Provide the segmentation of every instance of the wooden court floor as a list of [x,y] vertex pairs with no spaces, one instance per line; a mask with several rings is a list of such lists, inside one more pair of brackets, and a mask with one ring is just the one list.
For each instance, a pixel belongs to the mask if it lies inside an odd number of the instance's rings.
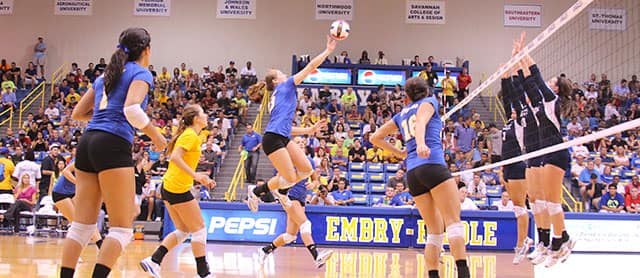
[[[212,272],[218,277],[301,277],[305,278],[320,277],[332,278],[353,277],[426,277],[421,250],[411,249],[380,248],[376,249],[332,248],[335,253],[326,266],[321,269],[316,269],[305,247],[291,247],[279,248],[267,260],[263,268],[256,263],[258,245],[219,244],[209,243],[207,256]],[[470,252],[468,256],[472,277],[569,277],[573,276],[586,277],[603,277],[597,273],[602,270],[609,276],[618,269],[621,274],[631,274],[623,268],[637,265],[640,258],[636,255],[596,255],[575,254],[564,264],[548,269],[531,266],[528,261],[516,266],[511,263],[512,253]],[[62,245],[62,240],[58,238],[43,238],[12,236],[0,236],[0,277],[56,277],[59,268]],[[150,277],[139,269],[138,262],[143,258],[150,255],[160,242],[153,240],[131,242],[112,272],[111,277]],[[167,255],[163,264],[163,277],[196,277],[195,263],[188,244],[183,244]],[[89,245],[81,256],[84,262],[78,264],[76,277],[90,277],[97,252],[95,245]],[[443,258],[441,277],[457,277],[453,270],[454,260],[448,255]],[[618,268],[608,268],[612,264]]]

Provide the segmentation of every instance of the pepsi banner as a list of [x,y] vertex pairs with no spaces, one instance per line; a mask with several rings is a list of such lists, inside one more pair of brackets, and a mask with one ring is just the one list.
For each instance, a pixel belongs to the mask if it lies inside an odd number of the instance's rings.
[[359,69],[358,72],[357,85],[383,85],[394,86],[398,84],[404,84],[406,79],[406,71],[402,70],[389,70],[367,69]]
[[343,85],[347,85],[352,84],[352,70],[344,68],[318,68],[312,71],[303,81],[303,83],[310,84],[324,84]]
[[248,209],[244,210],[239,209],[233,210],[221,210],[203,209],[202,214],[207,232],[207,240],[241,241],[262,242],[270,242],[286,230],[286,215],[280,211],[262,211],[258,214],[250,212]]

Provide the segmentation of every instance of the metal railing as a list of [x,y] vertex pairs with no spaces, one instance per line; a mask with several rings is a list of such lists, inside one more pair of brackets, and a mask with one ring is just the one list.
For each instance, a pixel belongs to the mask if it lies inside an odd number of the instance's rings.
[[0,126],[2,126],[8,122],[9,124],[9,128],[12,129],[13,115],[14,108],[12,107],[11,107],[0,113],[0,119],[2,119],[7,113],[8,115],[8,117],[0,122]]
[[[238,185],[239,185],[241,189],[244,189],[244,185],[246,178],[245,163],[247,156],[241,153],[239,162],[236,168],[228,189],[225,193],[225,201],[230,202],[236,200]],[[260,111],[254,121],[253,126],[254,131],[258,133],[262,133],[262,119],[268,108],[269,102],[270,94],[265,87],[264,92],[263,99],[261,104]]]
[[[582,202],[575,199],[571,193],[566,187],[567,186],[561,185],[562,189],[563,193],[562,192],[563,197],[562,200],[563,204],[567,206],[570,212],[583,212],[584,208],[583,209],[583,204]],[[571,201],[573,203],[573,207],[566,199],[565,196],[568,196]]]
[[[28,94],[20,101],[18,112],[19,121],[19,125],[23,124],[22,123],[22,118],[25,111],[40,97],[40,108],[44,108],[45,99],[46,91],[46,87],[45,82],[42,82],[37,86]],[[65,77],[65,72],[67,69],[66,63],[65,63],[59,67],[55,70],[51,76],[51,95],[53,94],[54,88],[56,83]]]

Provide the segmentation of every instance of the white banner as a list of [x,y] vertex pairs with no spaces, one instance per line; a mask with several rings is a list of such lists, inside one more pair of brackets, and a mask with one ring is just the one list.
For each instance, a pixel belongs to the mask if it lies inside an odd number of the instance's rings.
[[598,8],[594,8],[589,11],[589,29],[624,31],[626,29],[626,9],[612,9]]
[[316,20],[336,20],[340,19],[349,21],[353,20],[354,4],[354,0],[316,0],[315,14]]
[[538,5],[505,5],[503,10],[504,18],[504,26],[531,27],[541,27],[541,17],[542,7]]
[[11,15],[13,12],[13,0],[1,0],[0,3],[0,15]]
[[88,16],[92,15],[92,0],[55,0],[54,7],[54,15],[73,15]]
[[171,8],[171,0],[134,0],[134,9],[133,14],[136,16],[170,16]]
[[218,0],[217,11],[217,18],[232,19],[256,19],[256,5],[255,0]]
[[628,220],[599,220],[591,219],[587,220],[579,219],[565,219],[566,229],[570,234],[571,237],[577,241],[574,251],[607,252],[638,252],[640,249],[640,222]]
[[406,1],[406,17],[405,19],[406,23],[421,24],[445,24],[445,2],[441,1]]

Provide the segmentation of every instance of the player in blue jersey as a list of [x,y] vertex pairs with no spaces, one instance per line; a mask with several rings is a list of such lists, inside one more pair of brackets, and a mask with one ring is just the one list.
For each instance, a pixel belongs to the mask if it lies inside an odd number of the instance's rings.
[[[76,180],[73,174],[75,170],[75,159],[73,159],[63,170],[60,176],[52,188],[51,194],[54,204],[61,214],[71,223],[75,220],[75,213],[74,198],[76,189],[75,184]],[[99,249],[102,242],[101,236],[98,229],[96,229],[92,236],[91,241],[96,243]],[[72,147],[72,152],[75,152],[75,148]]]
[[[405,88],[407,97],[410,102],[404,109],[381,127],[371,137],[371,142],[385,150],[391,152],[399,157],[406,157],[405,162],[408,171],[406,175],[410,193],[415,200],[415,204],[427,226],[427,238],[425,248],[426,263],[430,278],[438,277],[439,257],[444,238],[445,225],[452,254],[455,260],[458,273],[458,277],[470,277],[469,269],[466,261],[465,238],[465,229],[460,219],[460,205],[457,186],[448,169],[445,162],[441,136],[442,122],[438,113],[438,101],[434,96],[428,97],[428,87],[426,81],[420,78],[412,78],[406,81]],[[407,149],[402,151],[384,139],[388,136],[395,134],[400,130]]]
[[[540,149],[563,143],[563,137],[560,130],[560,117],[570,117],[575,115],[578,107],[571,100],[572,87],[569,81],[561,77],[554,77],[546,84],[534,60],[527,55],[522,62],[526,77],[524,85],[526,93],[533,107],[539,108],[535,115],[539,122]],[[544,199],[553,231],[553,237],[545,261],[545,267],[550,267],[567,259],[575,245],[575,241],[571,239],[566,231],[564,219],[564,214],[561,203],[562,193],[562,182],[566,172],[570,167],[570,153],[565,149],[544,155],[540,184],[544,193]]]
[[[503,166],[503,176],[506,188],[512,200],[514,206],[513,210],[517,220],[517,240],[513,262],[514,264],[518,264],[522,261],[533,244],[533,240],[527,236],[529,223],[529,215],[526,208],[526,204],[527,184],[525,180],[525,172],[526,166],[524,162],[520,161],[507,165]],[[523,121],[520,117],[522,109],[522,105],[519,100],[519,96],[523,93],[518,94],[513,85],[512,78],[507,71],[502,79],[501,96],[506,115],[510,115],[510,119],[503,128],[502,133],[502,159],[507,160],[521,155],[524,148],[524,140]]]
[[[311,233],[311,222],[306,218],[305,209],[308,181],[304,180],[297,183],[289,189],[279,189],[280,193],[286,195],[292,202],[290,207],[283,206],[287,216],[287,223],[286,232],[278,236],[273,242],[259,250],[259,262],[262,266],[267,256],[273,252],[277,248],[289,244],[295,240],[299,231],[303,242],[309,251],[313,258],[317,268],[322,267],[331,256],[333,251],[329,250],[318,252]],[[319,184],[319,174],[315,172],[309,177],[311,178],[310,187],[317,187]],[[295,137],[293,141],[302,149],[305,149],[306,141],[303,137]],[[306,157],[312,166],[312,169],[316,169],[311,156]]]
[[96,79],[91,89],[86,92],[72,112],[72,119],[80,121],[90,121],[77,147],[77,154],[75,163],[77,180],[75,221],[71,225],[65,241],[63,250],[60,277],[73,277],[77,261],[81,251],[87,244],[94,232],[98,215],[103,200],[109,213],[109,231],[102,244],[92,276],[97,277],[107,277],[120,254],[131,241],[133,234],[132,223],[139,210],[135,205],[135,186],[132,153],[132,143],[136,127],[141,130],[153,140],[155,151],[162,151],[167,144],[166,140],[151,122],[145,112],[148,92],[153,83],[153,78],[148,69],[150,54],[150,34],[143,28],[128,28],[120,34],[119,43],[103,75]]
[[278,70],[270,70],[266,76],[265,82],[254,85],[249,90],[249,95],[253,101],[259,102],[262,96],[263,88],[273,92],[270,98],[269,109],[271,115],[264,134],[262,145],[264,151],[279,174],[269,180],[267,184],[257,187],[253,190],[248,202],[251,211],[257,211],[257,196],[269,191],[286,207],[291,205],[290,200],[279,193],[276,190],[289,188],[312,175],[313,170],[302,149],[289,140],[290,136],[309,134],[313,134],[327,123],[320,121],[310,128],[292,127],[297,105],[297,92],[296,87],[332,53],[336,45],[336,41],[327,36],[326,49],[312,60],[304,69],[290,77]]

